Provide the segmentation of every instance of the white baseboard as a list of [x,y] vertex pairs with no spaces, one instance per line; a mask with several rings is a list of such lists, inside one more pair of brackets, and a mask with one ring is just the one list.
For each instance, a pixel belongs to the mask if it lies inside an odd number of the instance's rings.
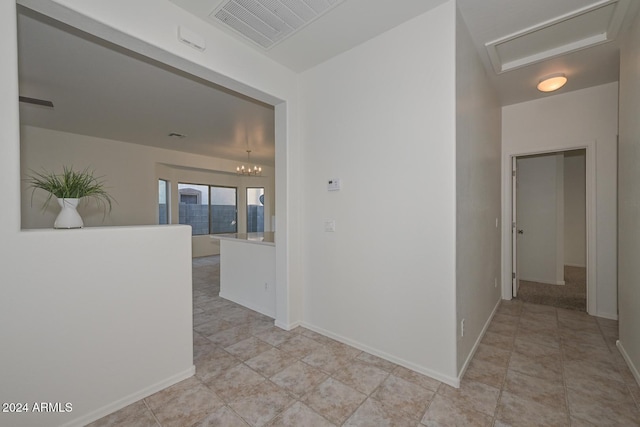
[[243,306],[257,312],[262,314],[271,318],[275,318],[275,313],[268,309],[243,300],[241,298],[237,298],[222,291],[220,291],[219,294],[220,297]]
[[566,263],[565,261],[565,266],[573,267],[586,268],[586,265],[582,265],[576,264]]
[[638,367],[636,367],[624,348],[623,344],[620,340],[616,340],[616,345],[628,366],[634,377],[639,386],[640,384],[640,373],[638,369]]
[[300,325],[313,331],[343,343],[381,358],[421,374],[425,375],[432,378],[456,388],[460,388],[460,383],[459,378],[449,376],[423,367],[404,360],[368,346],[364,344],[339,335],[307,323],[302,321]]
[[465,361],[458,375],[458,382],[460,382],[464,375],[474,355],[491,322],[502,300],[503,299],[498,299],[496,304],[478,337]]
[[280,320],[275,320],[274,325],[286,331],[290,331],[296,328],[297,327],[303,325],[299,321],[288,324],[278,321]]
[[595,315],[597,316],[595,317],[599,317],[611,320],[618,320],[618,315],[616,314],[605,313],[601,312],[597,312]]
[[112,413],[153,394],[157,392],[195,375],[195,367],[193,364],[189,369],[174,375],[168,378],[136,392],[115,401],[98,409],[64,424],[62,427],[81,427]]

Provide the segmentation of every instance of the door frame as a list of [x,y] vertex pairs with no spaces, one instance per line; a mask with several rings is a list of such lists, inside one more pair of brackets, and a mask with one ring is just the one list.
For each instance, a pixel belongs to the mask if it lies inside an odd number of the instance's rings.
[[503,242],[502,249],[502,298],[506,300],[512,300],[512,282],[511,278],[513,269],[512,260],[512,224],[515,220],[512,216],[512,208],[514,201],[512,195],[512,163],[514,158],[522,156],[541,154],[549,154],[580,149],[585,149],[585,153],[586,217],[586,244],[587,282],[586,286],[587,300],[587,312],[592,315],[596,315],[597,309],[596,255],[596,140],[572,145],[546,147],[538,149],[518,149],[503,153],[502,170],[503,207],[502,212],[502,238]]

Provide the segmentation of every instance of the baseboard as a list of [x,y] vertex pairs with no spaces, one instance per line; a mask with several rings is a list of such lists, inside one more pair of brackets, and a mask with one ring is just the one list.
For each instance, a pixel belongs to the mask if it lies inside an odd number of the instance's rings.
[[613,314],[607,313],[597,312],[595,317],[599,317],[611,320],[618,320],[618,316],[617,314]]
[[302,321],[300,325],[301,326],[345,344],[366,352],[416,372],[427,376],[456,388],[460,388],[460,382],[459,378],[447,376],[443,374],[423,367],[404,360],[368,346],[362,343],[358,342],[307,323]]
[[220,297],[225,299],[243,306],[266,316],[271,318],[275,318],[275,312],[272,311],[243,300],[239,298],[236,298],[227,294],[220,290],[219,295]]
[[616,340],[616,345],[628,366],[634,377],[639,386],[640,384],[640,373],[638,369],[634,364],[624,348],[623,344],[620,340]]
[[496,304],[484,326],[473,346],[462,367],[458,375],[458,382],[460,382],[464,375],[473,357],[489,326],[500,305],[502,299],[498,299]]
[[278,320],[274,321],[274,325],[284,330],[289,331],[293,330],[297,327],[302,325],[301,322],[297,321],[290,324],[283,323]]
[[136,392],[115,401],[98,409],[69,422],[61,427],[81,427],[123,408],[157,392],[195,375],[195,367],[193,364],[190,368],[184,371]]
[[539,283],[545,284],[556,285],[565,285],[564,281],[559,281],[549,280],[537,278],[533,278],[529,277],[530,278],[523,277],[519,277],[519,280],[523,281]]
[[569,267],[573,267],[586,268],[586,265],[582,265],[566,263],[564,265]]

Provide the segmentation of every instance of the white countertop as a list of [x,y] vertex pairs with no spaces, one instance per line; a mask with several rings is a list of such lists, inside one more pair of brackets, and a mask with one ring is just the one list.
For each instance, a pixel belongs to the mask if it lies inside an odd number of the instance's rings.
[[213,239],[220,240],[225,240],[238,241],[256,244],[260,244],[264,245],[275,246],[275,232],[255,232],[253,233],[242,233],[218,234],[209,236]]

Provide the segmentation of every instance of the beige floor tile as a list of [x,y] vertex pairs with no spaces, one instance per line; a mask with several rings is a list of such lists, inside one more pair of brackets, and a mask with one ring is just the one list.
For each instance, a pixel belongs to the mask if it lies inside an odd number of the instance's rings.
[[488,330],[482,339],[481,343],[489,345],[503,349],[511,351],[514,345],[514,336],[507,336],[494,332]]
[[302,361],[310,365],[330,374],[334,373],[334,372],[344,368],[350,364],[353,358],[328,346],[325,346],[309,354],[302,359]]
[[509,315],[514,316],[519,316],[522,312],[523,308],[523,304],[521,301],[513,299],[514,300],[505,300],[501,301],[500,305],[496,313]]
[[506,367],[497,366],[489,362],[474,358],[470,363],[464,375],[465,380],[475,381],[498,388],[502,387],[507,371]]
[[550,348],[560,349],[560,338],[557,332],[549,329],[545,330],[528,330],[523,328],[519,330],[516,336],[516,339],[522,342],[527,342],[537,346],[552,347]]
[[239,364],[234,367],[229,369],[222,374],[217,376],[206,382],[206,385],[219,395],[223,399],[228,402],[236,398],[240,395],[247,389],[251,388],[265,381],[265,378],[244,364]]
[[305,426],[314,427],[335,427],[335,425],[327,420],[307,406],[299,402],[297,402],[287,409],[272,421],[268,426],[279,427],[301,427]]
[[561,427],[564,426],[569,426],[569,416],[567,410],[546,406],[528,399],[518,396],[503,390],[498,407],[497,420],[508,425]]
[[241,363],[241,361],[237,359],[230,354],[219,348],[216,349],[200,358],[195,362],[196,370],[196,376],[203,381],[208,381],[222,374],[231,368]]
[[357,391],[350,387],[332,378],[328,378],[305,396],[303,402],[315,411],[336,425],[341,425],[356,409],[366,399],[366,395]]
[[504,387],[504,391],[508,391],[513,395],[533,401],[545,406],[552,407],[566,412],[566,398],[564,385],[561,376],[551,380],[533,377],[513,371],[508,371]]
[[322,345],[317,342],[298,333],[297,333],[278,346],[279,349],[289,354],[296,359],[300,359],[322,348]]
[[488,385],[473,381],[463,380],[459,388],[457,389],[444,384],[438,389],[438,394],[443,395],[460,407],[468,409],[472,409],[490,416],[494,415],[500,393],[500,389]]
[[243,325],[239,325],[208,336],[206,337],[210,340],[215,344],[221,347],[227,347],[233,345],[250,337],[251,336],[251,332],[247,326]]
[[508,366],[511,352],[500,348],[485,344],[481,343],[480,342],[474,355],[474,359],[482,360],[486,362],[491,363],[499,367],[505,368]]
[[387,407],[382,403],[371,398],[367,398],[347,420],[343,425],[345,427],[360,427],[364,426],[379,427],[415,427],[416,422],[405,416],[405,415]]
[[513,337],[516,333],[517,329],[517,318],[513,318],[515,319],[513,323],[497,323],[491,322],[487,330],[487,331],[502,335],[509,337]]
[[398,366],[392,373],[396,376],[419,386],[428,390],[436,392],[442,383],[437,380],[427,376],[411,370],[404,367]]
[[327,374],[302,362],[298,361],[271,377],[271,381],[296,396],[301,397],[307,393],[320,383],[326,380],[328,376]]
[[251,388],[246,390],[240,395],[228,403],[228,406],[244,419],[250,425],[256,427],[265,425],[292,404],[294,400],[287,392],[269,381],[265,381]]
[[225,406],[210,414],[192,427],[248,427],[249,425],[230,409]]
[[352,363],[345,368],[334,373],[332,377],[362,393],[369,395],[389,376],[389,372],[383,370],[355,359]]
[[483,427],[492,425],[492,416],[487,415],[469,408],[458,405],[455,399],[451,399],[442,395],[437,394],[434,398],[421,421],[422,424],[429,427],[450,427],[454,426],[458,427]]
[[363,352],[358,355],[356,359],[364,362],[374,366],[387,372],[391,372],[399,366],[394,363],[386,360],[371,354]]
[[534,357],[514,352],[511,357],[509,365],[509,369],[518,372],[534,377],[551,380],[555,379],[562,375],[562,367],[561,360],[553,356],[542,356]]
[[612,362],[608,361],[593,360],[589,361],[583,360],[571,360],[563,362],[565,376],[568,378],[594,379],[602,378],[609,379],[620,382],[624,382],[622,377]]
[[537,304],[527,303],[523,303],[523,313],[536,313],[550,315],[557,318],[557,311],[555,307]]
[[541,345],[530,340],[519,338],[515,339],[514,347],[514,351],[515,351],[521,354],[528,355],[533,357],[548,356],[555,357],[560,360],[562,353],[560,347],[549,346]]
[[277,327],[273,326],[270,328],[255,334],[256,337],[276,347],[285,343],[288,339],[292,338],[295,334],[291,332],[285,331]]
[[141,400],[87,425],[87,427],[111,427],[131,425],[142,427],[159,427],[159,426],[151,412],[147,407],[142,400]]
[[219,397],[206,387],[199,385],[191,388],[182,393],[175,398],[167,402],[161,406],[153,410],[156,417],[163,427],[167,427],[191,425],[201,420],[211,413],[224,406],[224,403]]
[[261,340],[252,336],[246,339],[225,348],[226,351],[241,360],[245,361],[273,348],[272,346]]
[[194,331],[195,331],[204,336],[209,336],[230,328],[234,325],[233,324],[222,319],[216,317],[211,320],[204,323],[198,325],[194,327]]
[[197,377],[194,376],[179,382],[144,399],[151,410],[155,410],[163,406],[168,402],[178,397],[193,388],[197,388],[203,384]]
[[615,426],[636,426],[640,425],[640,413],[636,405],[626,404],[617,404],[595,398],[584,390],[567,389],[570,413],[573,418],[587,421],[600,427]]
[[414,383],[392,374],[388,377],[372,395],[372,397],[383,404],[391,410],[401,412],[411,419],[417,421],[421,419],[435,393],[434,391],[426,389]]
[[276,348],[272,348],[250,359],[245,362],[248,366],[265,376],[269,377],[281,371],[296,361],[291,355]]

